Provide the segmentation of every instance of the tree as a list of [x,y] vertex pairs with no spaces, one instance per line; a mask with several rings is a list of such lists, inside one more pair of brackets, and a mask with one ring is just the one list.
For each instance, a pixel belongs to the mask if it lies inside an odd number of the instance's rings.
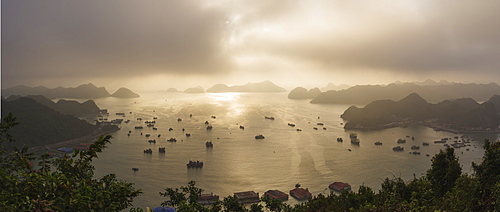
[[479,203],[482,207],[481,210],[486,211],[494,211],[495,203],[499,201],[500,195],[498,187],[500,182],[500,142],[495,142],[491,143],[489,140],[485,140],[485,144],[484,146],[485,152],[482,160],[480,164],[473,163],[472,166],[478,181],[479,185],[481,189],[478,195],[480,195],[481,199]]
[[444,196],[444,194],[453,188],[457,179],[461,176],[461,167],[457,158],[454,153],[454,149],[449,147],[444,151],[442,150],[432,158],[432,162],[431,167],[427,172],[426,176],[429,181],[437,194],[440,197]]
[[[87,151],[76,151],[72,154],[53,160],[46,154],[37,158],[27,151],[29,147],[7,149],[2,145],[6,142],[15,142],[14,138],[9,134],[9,130],[17,124],[13,114],[4,117],[0,126],[0,168],[0,211],[119,211],[131,206],[133,198],[139,195],[142,191],[133,189],[133,184],[117,179],[113,173],[94,180],[94,168],[91,164],[93,158],[97,158],[97,153],[102,151],[110,141],[111,136],[102,136],[90,146]],[[39,160],[39,168],[35,169],[31,161]]]

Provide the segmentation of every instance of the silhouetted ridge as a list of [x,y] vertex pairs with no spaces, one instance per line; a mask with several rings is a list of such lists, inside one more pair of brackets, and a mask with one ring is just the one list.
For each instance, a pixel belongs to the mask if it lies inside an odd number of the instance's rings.
[[391,127],[414,123],[419,123],[457,130],[466,131],[496,130],[500,123],[500,117],[497,113],[496,107],[493,102],[487,102],[480,104],[470,98],[464,98],[453,100],[447,100],[436,104],[432,104],[427,102],[417,94],[413,93],[397,102],[390,100],[380,100],[374,101],[368,104],[363,108],[358,108],[354,106],[350,107],[340,116],[348,122],[344,125],[346,129],[370,129]]
[[[73,139],[90,135],[96,133],[100,133],[102,129],[83,120],[81,120],[71,115],[64,115],[46,106],[39,103],[33,99],[24,97],[22,97],[12,101],[2,101],[2,114],[8,115],[11,111],[20,123],[17,127],[11,128],[11,132],[20,144],[26,144],[32,147],[45,145]],[[115,126],[102,126],[107,129],[118,128]]]
[[[29,95],[24,98],[29,98],[34,100],[39,103],[50,108],[63,114],[77,115],[92,114],[96,114],[100,113],[100,109],[93,100],[88,100],[82,103],[72,100],[67,100],[61,99],[56,103],[49,99],[41,95]],[[6,101],[13,101],[22,98],[21,96],[14,95],[9,97]]]
[[386,86],[376,85],[360,85],[349,88],[345,90],[323,92],[310,102],[313,103],[344,104],[366,104],[372,101],[383,99],[397,100],[403,98],[409,94],[413,93],[417,93],[429,102],[439,102],[448,99],[456,99],[466,97],[472,98],[478,101],[485,101],[492,96],[500,93],[500,86],[494,83],[484,84],[477,84],[473,83],[469,84],[463,84],[459,83],[451,84],[442,84],[431,86],[422,86],[410,83],[398,84],[394,83]]
[[[85,99],[94,98],[99,98],[112,96],[108,92],[104,87],[97,87],[91,83],[87,83],[79,86],[75,88],[66,88],[59,86],[55,88],[51,89],[41,86],[35,87],[21,86],[17,86],[10,88],[2,90],[2,96],[21,95],[21,96],[32,95],[42,95],[50,99],[63,98]],[[127,91],[123,91],[124,93]]]

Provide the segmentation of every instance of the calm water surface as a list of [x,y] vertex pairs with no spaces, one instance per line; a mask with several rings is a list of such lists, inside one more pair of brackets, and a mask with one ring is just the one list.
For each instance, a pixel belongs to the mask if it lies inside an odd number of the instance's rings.
[[[94,162],[97,177],[113,172],[121,179],[134,183],[136,188],[141,189],[144,193],[134,200],[134,207],[157,207],[166,199],[158,195],[166,188],[185,186],[189,180],[195,180],[197,185],[208,193],[212,192],[223,197],[231,195],[235,192],[252,190],[261,194],[270,189],[277,189],[287,193],[297,182],[316,195],[320,193],[329,194],[327,186],[334,181],[349,182],[355,191],[362,183],[378,191],[384,178],[401,177],[406,180],[412,179],[414,175],[421,176],[430,166],[430,159],[444,146],[431,142],[446,137],[451,138],[458,135],[446,132],[437,132],[429,128],[417,126],[370,131],[344,131],[340,115],[351,105],[322,105],[310,104],[308,100],[289,100],[286,93],[210,93],[196,94],[152,92],[136,99],[103,98],[95,100],[100,108],[108,109],[110,119],[118,118],[131,119],[130,123],[121,125],[121,130],[113,133],[112,143]],[[465,172],[471,172],[471,161],[479,162],[484,152],[482,148],[484,138],[498,140],[497,135],[472,135],[472,142],[468,152],[464,148],[455,150]],[[398,138],[407,139],[404,152],[396,152],[392,150]],[[188,169],[185,164],[190,160],[204,161],[203,169]],[[349,132],[356,132],[361,142],[359,146],[352,145],[349,141]],[[420,145],[421,155],[409,154],[411,145]],[[151,120],[157,116],[156,126],[157,130],[147,127],[144,121]],[[206,148],[205,141],[213,141],[214,148]],[[158,147],[166,147],[166,154],[158,154]],[[266,138],[258,141],[253,137],[262,133]],[[153,154],[144,154],[143,149],[153,148]],[[207,132],[205,122],[209,121],[213,129]],[[114,115],[118,112],[126,112],[126,117]],[[170,138],[177,138],[177,143],[166,142]],[[291,197],[287,204],[296,204],[296,200]],[[421,146],[422,141],[430,142],[430,146]],[[148,139],[156,139],[156,144],[149,144]],[[264,116],[274,116],[275,120],[264,119]],[[143,130],[136,130],[133,126],[144,126]],[[336,137],[342,137],[345,142],[337,142]],[[383,142],[382,146],[373,145],[377,141]],[[290,127],[286,123],[295,123],[296,127]],[[132,167],[140,168],[137,172],[131,171]],[[324,126],[317,126],[318,122],[324,123]],[[190,133],[191,137],[186,137],[184,133]],[[414,141],[405,136],[415,137]],[[144,134],[152,134],[147,139]],[[243,130],[238,127],[245,126]]]

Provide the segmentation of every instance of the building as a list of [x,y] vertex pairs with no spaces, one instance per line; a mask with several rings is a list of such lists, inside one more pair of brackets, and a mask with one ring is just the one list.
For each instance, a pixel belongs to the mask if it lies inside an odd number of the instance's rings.
[[299,188],[295,188],[295,189],[290,190],[290,195],[295,198],[299,200],[305,200],[310,199],[312,198],[312,194],[308,191],[308,189]]
[[254,192],[255,191],[244,191],[246,192],[242,192],[234,193],[235,198],[239,200],[237,201],[242,204],[253,203],[259,202],[260,201],[259,194]]
[[349,191],[351,190],[351,186],[347,183],[339,182],[335,182],[331,184],[330,183],[329,188],[334,190],[338,192],[345,191]]
[[279,200],[284,201],[288,200],[289,196],[289,195],[281,191],[277,190],[269,190],[263,194],[265,195],[263,196],[267,196],[267,197]]

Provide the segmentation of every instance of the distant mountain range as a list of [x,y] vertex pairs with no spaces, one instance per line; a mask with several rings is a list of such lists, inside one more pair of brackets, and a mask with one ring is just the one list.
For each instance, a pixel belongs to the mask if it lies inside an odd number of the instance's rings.
[[280,87],[269,81],[262,81],[264,82],[256,83],[249,83],[244,85],[240,85],[230,86],[223,84],[217,84],[208,89],[207,88],[207,92],[213,93],[234,92],[284,92],[287,90],[285,89]]
[[423,123],[437,128],[464,131],[480,131],[497,130],[500,123],[500,117],[498,112],[500,96],[496,95],[492,97],[487,101],[481,104],[470,98],[463,98],[452,100],[447,100],[434,104],[429,103],[416,93],[413,93],[398,101],[388,100],[380,100],[374,101],[361,108],[354,106],[349,107],[341,116],[346,122],[345,129],[369,129],[384,128],[405,125],[408,123]]
[[41,146],[74,139],[91,135],[97,135],[109,130],[116,130],[119,128],[113,125],[99,126],[90,124],[71,115],[64,115],[57,111],[38,102],[31,98],[22,97],[11,101],[1,100],[1,111],[4,116],[12,112],[20,124],[10,130],[17,142],[9,144],[19,146],[23,144],[29,145],[30,147]]
[[135,98],[140,96],[126,88],[121,88],[111,95],[104,87],[97,87],[91,83],[81,85],[75,88],[64,88],[60,86],[52,89],[41,86],[35,87],[30,87],[22,85],[17,86],[5,89],[2,90],[2,96],[21,95],[19,96],[34,95],[42,95],[50,99],[61,98],[87,99],[107,97],[113,96],[119,98]]
[[326,86],[321,88],[322,91],[337,90],[341,90],[348,89],[348,88],[352,87],[352,86],[345,84],[336,85],[332,83],[330,83]]
[[412,93],[417,93],[430,102],[438,102],[449,99],[467,98],[471,98],[477,101],[486,101],[490,97],[497,94],[500,94],[500,86],[494,83],[484,84],[474,84],[476,83],[466,84],[456,83],[452,84],[426,85],[418,85],[411,83],[398,84],[394,83],[386,86],[378,85],[360,85],[349,88],[345,90],[323,92],[311,101],[311,103],[326,104],[366,104],[376,100],[386,99],[391,100],[398,100]]
[[[27,95],[26,97],[34,100],[39,103],[63,114],[74,115],[76,116],[88,114],[98,114],[102,111],[96,104],[93,100],[89,100],[82,103],[72,100],[68,100],[60,99],[56,103],[42,95]],[[4,99],[9,102],[16,100],[23,97],[16,95],[12,95],[8,97],[10,98]]]

